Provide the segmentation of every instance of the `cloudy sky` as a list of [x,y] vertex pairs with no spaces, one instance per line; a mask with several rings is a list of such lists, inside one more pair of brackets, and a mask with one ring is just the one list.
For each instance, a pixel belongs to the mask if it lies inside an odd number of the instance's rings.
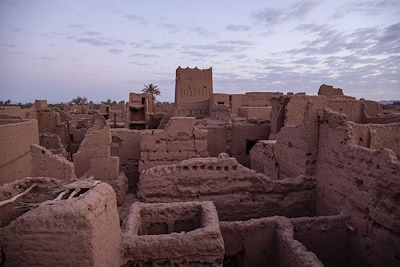
[[346,94],[374,100],[391,99],[400,99],[400,1],[313,1],[217,0],[188,1],[178,0],[116,1],[50,1],[35,0],[15,1],[0,0],[0,99],[10,99],[16,102],[32,101],[36,99],[47,99],[51,102],[68,101],[77,95],[83,95],[96,102],[108,99],[127,100],[129,91],[138,91],[143,88],[143,84],[154,83],[160,87],[163,101],[173,101],[175,70],[178,66],[206,68],[213,66],[214,92],[242,93],[248,91],[289,91],[316,94],[320,84],[325,83],[344,89]]

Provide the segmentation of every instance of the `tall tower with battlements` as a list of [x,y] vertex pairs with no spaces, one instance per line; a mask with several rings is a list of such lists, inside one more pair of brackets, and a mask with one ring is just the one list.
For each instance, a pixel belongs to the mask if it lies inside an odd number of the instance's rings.
[[186,104],[205,101],[209,99],[209,97],[213,92],[212,68],[207,69],[189,68],[190,67],[184,68],[178,67],[176,70],[175,93],[175,104],[179,106],[181,104]]

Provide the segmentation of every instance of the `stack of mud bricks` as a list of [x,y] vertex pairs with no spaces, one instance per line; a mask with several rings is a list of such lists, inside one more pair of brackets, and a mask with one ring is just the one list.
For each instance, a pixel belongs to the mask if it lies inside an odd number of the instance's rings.
[[186,159],[208,156],[207,145],[207,130],[199,129],[195,128],[195,118],[191,117],[172,117],[163,130],[151,130],[143,132],[140,146],[141,152],[141,156],[139,166],[139,172],[155,166],[161,165],[174,164]]

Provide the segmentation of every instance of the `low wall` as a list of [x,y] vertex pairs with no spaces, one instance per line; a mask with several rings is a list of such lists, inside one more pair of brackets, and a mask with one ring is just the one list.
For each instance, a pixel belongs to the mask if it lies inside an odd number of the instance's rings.
[[313,180],[303,177],[286,179],[275,181],[265,176],[247,168],[239,164],[234,158],[230,158],[226,155],[221,154],[218,158],[201,158],[186,160],[174,165],[160,166],[149,169],[140,176],[138,187],[138,196],[146,202],[169,202],[199,200],[213,201],[217,208],[220,220],[241,220],[278,215],[290,217],[309,216],[314,215],[315,196]]
[[309,250],[315,253],[318,257],[327,267],[332,266],[332,267],[339,266],[351,266],[349,261],[351,253],[350,246],[350,239],[353,233],[348,223],[348,216],[342,215],[337,216],[330,216],[295,218],[290,220],[294,227],[294,238],[299,241]]
[[263,266],[291,266],[295,267],[300,266],[324,266],[315,254],[307,249],[304,245],[294,238],[294,230],[291,221],[287,218],[275,216],[273,217],[234,222],[220,222],[221,232],[224,240],[225,248],[224,266],[230,267],[237,266],[250,266],[254,267]]
[[222,266],[224,247],[219,225],[218,216],[213,202],[183,202],[181,203],[133,203],[126,219],[123,223],[122,236],[122,249],[124,266],[129,266],[138,264],[142,266]]

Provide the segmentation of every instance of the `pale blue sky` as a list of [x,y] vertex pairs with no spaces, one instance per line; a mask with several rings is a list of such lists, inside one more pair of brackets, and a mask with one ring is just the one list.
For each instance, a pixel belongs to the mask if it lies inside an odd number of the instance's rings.
[[187,67],[213,68],[215,92],[242,93],[248,91],[289,91],[316,94],[320,84],[324,83],[343,88],[346,94],[375,100],[390,99],[400,99],[400,1],[243,1],[225,0],[185,1],[181,0],[137,1],[14,1],[0,0],[0,99],[10,99],[17,103],[47,98],[51,102],[68,101],[77,95],[83,95],[96,102],[110,98],[116,100],[127,100],[129,91],[138,91],[147,83],[156,83],[162,91],[161,101],[173,101],[175,70],[178,66]]

